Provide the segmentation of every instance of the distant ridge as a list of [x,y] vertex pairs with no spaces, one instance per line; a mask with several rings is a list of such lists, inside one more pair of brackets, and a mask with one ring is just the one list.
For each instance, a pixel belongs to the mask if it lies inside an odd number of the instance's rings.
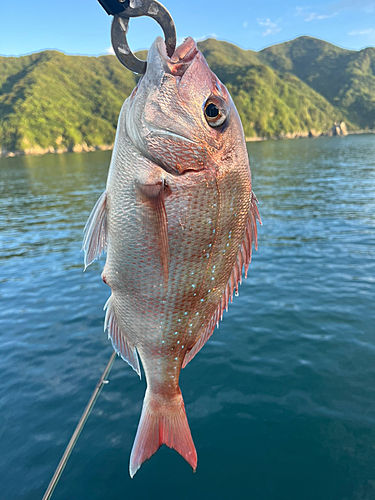
[[[308,135],[310,130],[317,134],[328,131],[335,122],[345,121],[349,130],[375,129],[375,48],[370,47],[359,51],[346,50],[319,39],[303,36],[296,39],[266,48],[259,52],[244,50],[227,42],[209,39],[198,44],[212,69],[228,88],[232,95],[243,122],[245,135],[250,138],[291,137],[295,135]],[[0,57],[0,155],[91,150],[111,147],[114,139],[118,115],[122,104],[136,83],[137,77],[121,66],[115,57],[110,55],[97,57],[69,56],[56,51],[46,51],[20,57]]]

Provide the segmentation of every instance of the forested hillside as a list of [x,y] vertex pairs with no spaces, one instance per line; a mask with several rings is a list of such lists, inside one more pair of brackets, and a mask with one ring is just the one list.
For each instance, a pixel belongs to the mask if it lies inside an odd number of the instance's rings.
[[[242,119],[246,137],[274,137],[311,131],[327,132],[334,122],[345,121],[350,129],[375,128],[375,48],[369,48],[359,51],[349,51],[310,37],[301,37],[292,41],[270,47],[259,52],[247,51],[229,43],[211,39],[198,44],[212,69],[229,89]],[[119,110],[124,100],[130,93],[136,83],[137,77],[126,69],[111,55],[98,57],[68,56],[56,51],[46,51],[20,57],[0,57],[0,152],[7,154],[11,152],[40,153],[44,152],[87,149],[113,144]]]
[[371,47],[358,51],[353,51],[342,49],[324,41],[309,37],[301,37],[292,41],[270,47],[265,49],[259,53],[259,59],[279,71],[293,74],[323,96],[353,122],[362,128],[375,128],[375,48]]

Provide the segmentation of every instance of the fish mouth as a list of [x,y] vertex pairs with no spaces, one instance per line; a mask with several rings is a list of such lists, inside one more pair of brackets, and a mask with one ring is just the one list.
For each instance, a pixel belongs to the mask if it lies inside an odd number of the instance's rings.
[[182,139],[192,144],[197,144],[197,141],[192,140],[189,136],[179,133],[177,133],[167,129],[161,129],[153,127],[151,124],[148,124],[149,130],[153,133],[158,136],[167,136],[171,138]]
[[[196,58],[199,53],[196,43],[191,37],[186,38],[182,44],[177,47],[171,57],[168,56],[164,39],[158,36],[149,51],[146,75],[154,84],[159,85],[164,75],[168,74],[175,77],[177,85],[182,81],[183,76]],[[170,139],[187,141],[192,144],[198,143],[186,132],[172,130],[169,128],[163,129],[154,126],[148,121],[147,127],[152,135],[159,137],[169,137]]]
[[199,52],[195,41],[190,37],[186,38],[182,44],[177,47],[171,57],[167,56],[165,41],[159,36],[154,43],[164,64],[165,71],[175,76],[182,77],[188,68],[192,63],[198,54]]

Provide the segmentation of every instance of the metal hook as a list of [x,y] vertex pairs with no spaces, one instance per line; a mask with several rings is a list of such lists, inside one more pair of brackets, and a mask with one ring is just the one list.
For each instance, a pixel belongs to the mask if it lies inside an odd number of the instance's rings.
[[176,31],[174,22],[171,15],[165,7],[156,0],[99,0],[99,1],[108,14],[114,15],[111,31],[112,46],[119,61],[127,68],[135,73],[144,74],[146,70],[147,63],[137,58],[132,52],[127,42],[126,36],[129,28],[129,17],[136,17],[147,16],[154,19],[161,27],[164,33],[167,53],[170,58],[173,54],[176,46]]

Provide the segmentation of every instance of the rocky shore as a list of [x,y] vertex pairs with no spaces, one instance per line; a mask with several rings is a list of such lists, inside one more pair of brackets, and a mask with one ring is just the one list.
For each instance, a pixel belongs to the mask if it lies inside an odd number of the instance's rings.
[[375,133],[375,129],[361,130],[348,131],[345,122],[341,122],[339,123],[334,123],[328,132],[323,132],[312,129],[308,131],[304,131],[291,133],[280,134],[275,136],[269,137],[246,137],[246,142],[254,142],[268,140],[295,139],[306,138],[328,137],[339,136],[345,136],[355,134],[371,134]]
[[[311,138],[328,137],[365,134],[375,134],[375,129],[359,130],[348,131],[344,122],[339,123],[334,123],[328,132],[323,132],[312,129],[308,131],[304,131],[291,133],[285,133],[270,137],[246,137],[246,142],[254,142],[272,140]],[[47,148],[35,147],[31,147],[23,151],[10,151],[0,148],[0,157],[31,156],[37,156],[47,154],[60,154],[70,152],[79,153],[86,152],[112,150],[114,145],[115,144],[109,144],[94,146],[89,146],[85,143],[69,148],[57,148],[51,147]]]
[[30,156],[38,156],[50,153],[51,154],[61,154],[69,152],[80,153],[85,152],[112,150],[114,145],[113,143],[109,144],[94,146],[89,146],[85,143],[79,144],[71,148],[61,147],[55,148],[51,146],[47,148],[42,148],[38,146],[29,148],[22,151],[10,151],[6,149],[0,149],[0,157]]

